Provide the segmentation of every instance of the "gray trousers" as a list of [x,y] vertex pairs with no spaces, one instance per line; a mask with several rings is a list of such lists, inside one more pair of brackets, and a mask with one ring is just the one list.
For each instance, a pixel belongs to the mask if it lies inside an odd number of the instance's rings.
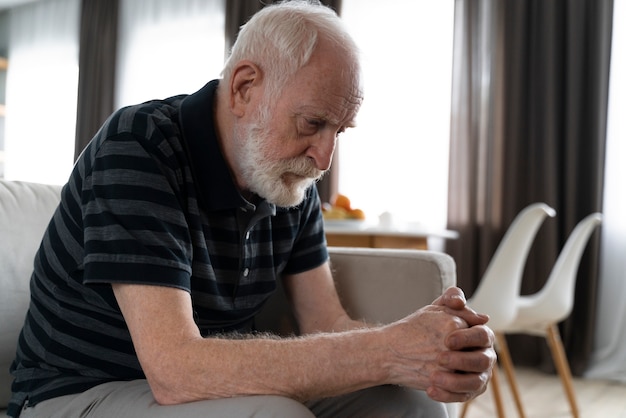
[[246,417],[265,418],[305,418],[326,417],[377,418],[394,417],[448,418],[448,414],[443,404],[431,400],[424,392],[392,386],[380,386],[337,397],[310,402],[303,404],[289,398],[277,396],[254,396],[202,401],[170,406],[161,406],[156,403],[145,379],[126,382],[113,382],[100,385],[80,394],[64,396],[48,400],[31,407],[25,407],[19,418],[194,418],[242,418]]

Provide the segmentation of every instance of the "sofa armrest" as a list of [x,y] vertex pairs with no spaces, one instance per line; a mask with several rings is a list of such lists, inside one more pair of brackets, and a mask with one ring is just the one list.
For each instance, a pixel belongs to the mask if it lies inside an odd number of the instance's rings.
[[[388,323],[401,318],[430,303],[443,293],[445,289],[456,284],[456,272],[454,260],[448,255],[440,252],[415,250],[355,248],[329,247],[331,267],[341,301],[351,317],[373,323]],[[255,321],[259,330],[275,332],[281,335],[297,334],[297,326],[288,304],[283,290],[279,284],[279,289],[270,299]]]
[[382,249],[332,247],[328,249],[331,257],[331,266],[339,295],[346,310],[354,319],[362,319],[372,323],[389,323],[399,319],[430,303],[442,294],[445,289],[456,284],[456,272],[454,260],[448,255],[440,252],[416,250]]

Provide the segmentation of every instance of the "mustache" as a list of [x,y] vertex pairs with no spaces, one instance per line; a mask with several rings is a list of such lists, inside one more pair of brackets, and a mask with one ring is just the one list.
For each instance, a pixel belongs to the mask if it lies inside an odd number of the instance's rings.
[[317,180],[321,179],[326,172],[326,170],[320,170],[316,168],[314,162],[307,157],[295,157],[287,160],[283,162],[283,170],[300,176],[309,178]]

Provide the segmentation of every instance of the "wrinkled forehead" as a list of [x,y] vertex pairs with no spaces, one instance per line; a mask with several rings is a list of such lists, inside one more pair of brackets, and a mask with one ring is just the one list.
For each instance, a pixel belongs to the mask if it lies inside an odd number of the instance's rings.
[[339,77],[328,76],[311,78],[303,77],[287,86],[282,97],[286,100],[288,106],[294,114],[301,114],[327,121],[337,126],[351,127],[355,125],[355,120],[363,100],[362,90],[359,83],[354,80],[344,80]]
[[284,93],[298,99],[302,105],[309,111],[314,111],[327,120],[341,126],[353,121],[361,106],[363,99],[361,68],[357,58],[352,54],[347,53],[339,48],[330,48],[322,44],[312,56],[309,62],[299,70],[285,87]]

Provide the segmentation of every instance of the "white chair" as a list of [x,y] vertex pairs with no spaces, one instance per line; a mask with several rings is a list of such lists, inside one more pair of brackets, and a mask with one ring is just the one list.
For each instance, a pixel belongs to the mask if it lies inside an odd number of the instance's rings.
[[[516,316],[515,300],[519,297],[522,277],[528,254],[538,230],[547,216],[554,217],[556,212],[544,203],[536,203],[528,206],[519,213],[508,228],[489,264],[477,288],[467,303],[471,308],[479,312],[488,314],[490,318],[488,325],[496,334],[507,328]],[[499,389],[498,370],[494,368],[491,386],[497,411],[500,418],[504,417],[504,410]],[[517,407],[523,417],[522,405],[517,387],[512,387]],[[499,356],[505,367],[505,371],[508,375],[512,369],[510,365],[510,358],[506,358],[509,350],[505,350],[505,358]],[[469,403],[465,403],[461,416],[465,416]],[[500,341],[497,341],[496,348],[499,352]]]
[[[559,256],[550,274],[546,283],[540,291],[532,295],[518,297],[515,305],[517,309],[517,315],[513,321],[498,331],[509,334],[526,334],[544,337],[547,341],[553,357],[554,362],[569,401],[571,410],[574,417],[579,416],[570,370],[558,329],[557,324],[569,316],[573,308],[576,278],[581,258],[591,235],[602,222],[602,214],[594,213],[580,221],[570,235]],[[500,348],[501,353],[505,350],[508,357],[508,350],[505,346]]]

